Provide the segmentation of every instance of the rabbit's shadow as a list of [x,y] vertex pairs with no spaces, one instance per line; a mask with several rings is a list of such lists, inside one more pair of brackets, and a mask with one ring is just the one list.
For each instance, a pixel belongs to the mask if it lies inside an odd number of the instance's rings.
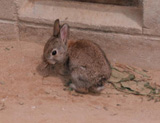
[[[40,76],[44,77],[42,78],[51,77],[58,77],[62,82],[65,88],[64,90],[67,91],[72,92],[70,91],[74,91],[74,90],[70,88],[70,85],[72,82],[69,76],[70,75],[63,76],[65,75],[61,75],[56,71],[58,70],[55,70],[53,65],[47,64],[45,62],[41,62],[41,63],[37,65],[36,70]],[[83,93],[75,91],[76,93],[81,95],[81,94],[85,95],[98,96],[102,93],[87,92],[89,93]]]
[[60,79],[64,86],[69,87],[69,86],[71,82],[70,78],[68,74],[60,74],[59,70],[60,71],[61,70],[60,67],[58,71],[53,65],[45,63],[46,62],[41,62],[41,63],[37,65],[36,70],[39,75],[43,77],[43,79],[49,77],[54,77],[52,78],[56,77],[57,78],[58,77]]
[[41,62],[41,63],[37,65],[36,70],[40,76],[44,77],[53,76],[54,75],[54,71],[52,70],[53,68],[53,66],[45,63],[46,62]]

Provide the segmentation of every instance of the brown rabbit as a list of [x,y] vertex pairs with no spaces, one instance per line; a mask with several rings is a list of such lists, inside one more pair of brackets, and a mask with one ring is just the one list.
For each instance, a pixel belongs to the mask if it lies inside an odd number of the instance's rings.
[[69,27],[66,23],[60,27],[59,20],[57,19],[54,24],[54,32],[53,36],[49,39],[44,48],[44,52],[43,57],[44,62],[48,64],[53,66],[57,72],[63,76],[69,76],[69,77],[72,82],[72,84],[70,84],[70,87],[78,92],[84,93],[93,92],[99,92],[104,88],[104,84],[106,80],[108,80],[111,74],[111,69],[110,64],[106,57],[104,53],[98,45],[90,41],[86,40],[82,40],[74,41],[75,42],[68,41],[69,31]]

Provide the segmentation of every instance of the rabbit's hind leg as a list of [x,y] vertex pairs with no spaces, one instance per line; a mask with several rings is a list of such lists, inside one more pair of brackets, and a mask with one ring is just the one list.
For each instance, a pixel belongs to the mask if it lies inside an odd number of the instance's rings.
[[99,93],[105,89],[105,87],[104,86],[100,86],[98,87],[91,87],[89,88],[89,92],[94,93]]
[[106,80],[106,78],[101,78],[98,83],[94,85],[89,88],[89,92],[95,93],[99,93],[105,89],[105,85],[104,87]]
[[81,72],[77,72],[77,69],[76,71],[72,71],[71,76],[72,84],[70,84],[70,87],[76,91],[80,93],[88,93],[88,89],[90,86],[88,80],[87,82],[87,77],[82,73]]
[[86,94],[88,93],[88,89],[84,88],[76,87],[76,85],[72,83],[71,85],[70,83],[70,88],[74,89],[76,92]]

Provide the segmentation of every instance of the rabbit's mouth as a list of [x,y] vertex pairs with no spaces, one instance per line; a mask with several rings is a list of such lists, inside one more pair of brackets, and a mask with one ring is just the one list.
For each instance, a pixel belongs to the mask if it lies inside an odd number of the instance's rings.
[[52,65],[57,64],[55,63],[57,62],[52,59],[47,59],[47,62],[50,64],[54,64]]

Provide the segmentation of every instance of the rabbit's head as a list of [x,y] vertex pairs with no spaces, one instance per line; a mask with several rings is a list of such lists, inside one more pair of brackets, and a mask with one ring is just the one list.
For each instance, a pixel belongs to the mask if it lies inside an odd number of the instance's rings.
[[53,64],[53,65],[57,63],[61,63],[65,62],[66,59],[68,55],[67,50],[67,42],[69,34],[69,26],[66,24],[64,24],[61,26],[60,27],[59,20],[58,18],[54,23],[54,29],[53,34],[46,44],[45,44],[43,57],[45,61],[49,63],[49,64]]

